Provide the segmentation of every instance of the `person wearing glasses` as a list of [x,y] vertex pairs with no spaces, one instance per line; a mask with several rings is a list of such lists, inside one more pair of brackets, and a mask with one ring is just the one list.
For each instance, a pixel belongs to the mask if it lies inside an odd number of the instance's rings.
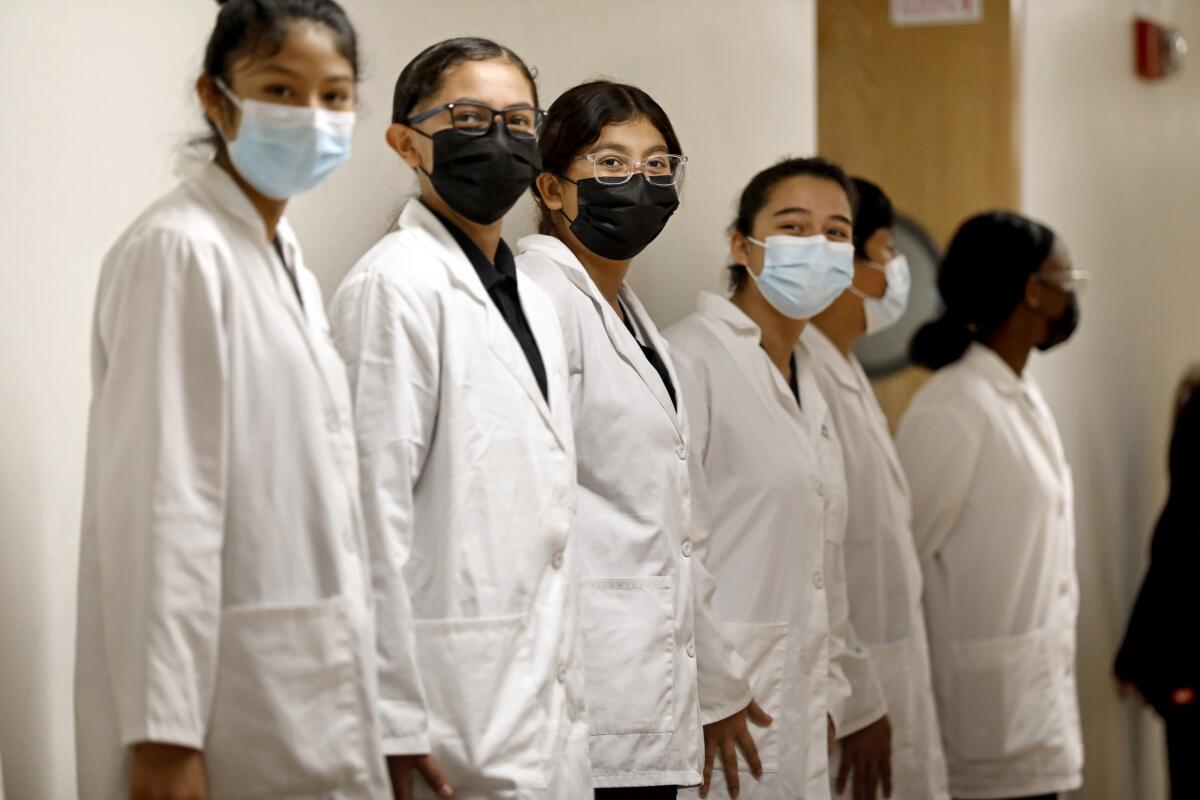
[[776,720],[757,735],[761,777],[743,771],[736,794],[714,778],[712,795],[756,800],[829,800],[829,757],[837,731],[844,723],[850,689],[846,674],[849,659],[865,659],[865,650],[853,648],[842,546],[848,502],[840,447],[832,416],[818,388],[812,358],[799,337],[812,318],[830,305],[853,279],[853,188],[841,168],[820,158],[789,158],[760,171],[743,189],[730,235],[730,297],[702,293],[697,311],[665,332],[675,356],[691,427],[690,451],[701,463],[711,499],[711,526],[705,562],[716,578],[715,603],[749,668],[752,695]]
[[697,468],[676,375],[665,341],[625,279],[636,257],[657,237],[677,208],[686,161],[671,122],[659,104],[638,87],[598,80],[569,89],[551,105],[540,141],[543,169],[535,186],[541,232],[518,242],[518,264],[544,286],[555,302],[566,345],[580,487],[577,525],[591,760],[597,798],[675,798],[677,786],[708,783],[717,749],[734,768],[727,773],[736,785],[739,744],[756,772],[760,768],[746,717],[767,721],[751,700],[743,663],[722,630],[712,606],[713,581],[703,564],[703,509],[697,507]]
[[531,185],[540,170],[537,136],[542,116],[531,71],[514,52],[483,38],[456,38],[432,45],[406,66],[397,80],[388,144],[419,178],[420,195],[407,203],[397,226],[358,262],[337,291],[330,312],[338,347],[347,363],[354,400],[364,510],[372,553],[384,748],[398,796],[518,797],[531,800],[581,800],[592,796],[578,624],[577,554],[571,541],[576,491],[571,408],[562,336],[552,303],[543,291],[519,271],[501,235],[501,217]]
[[1071,338],[1079,319],[1077,291],[1087,274],[1073,269],[1064,243],[1050,229],[1021,215],[998,211],[975,216],[959,227],[939,268],[938,287],[946,311],[918,331],[910,347],[914,362],[937,371],[916,395],[898,427],[897,449],[912,492],[914,538],[923,569],[932,674],[953,798],[1051,798],[1081,786],[1083,755],[1075,675],[1075,632],[1079,594],[1076,572],[1072,476],[1053,415],[1027,368],[1031,352],[1052,350]]

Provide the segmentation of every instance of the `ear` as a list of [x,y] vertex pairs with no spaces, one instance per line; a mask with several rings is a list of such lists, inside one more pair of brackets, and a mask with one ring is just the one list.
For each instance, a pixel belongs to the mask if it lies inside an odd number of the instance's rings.
[[420,166],[422,159],[415,140],[417,136],[410,127],[401,123],[393,123],[386,129],[385,138],[388,146],[396,152],[409,167],[416,168]]
[[541,172],[535,182],[535,187],[543,205],[550,211],[561,211],[564,207],[564,201],[561,184],[557,177],[549,172]]
[[228,138],[236,138],[236,120],[229,119],[234,106],[224,95],[216,85],[213,79],[206,74],[201,74],[197,79],[195,86],[197,96],[207,118]]
[[730,236],[730,252],[735,263],[745,266],[749,268],[751,261],[749,248],[751,244],[745,236],[738,231],[733,231]]
[[1026,302],[1031,308],[1038,309],[1041,301],[1040,282],[1036,276],[1031,275],[1028,279],[1025,289],[1025,298]]

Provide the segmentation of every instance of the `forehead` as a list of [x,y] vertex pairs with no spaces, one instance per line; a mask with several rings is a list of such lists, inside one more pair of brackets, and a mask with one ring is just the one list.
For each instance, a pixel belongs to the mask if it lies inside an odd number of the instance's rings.
[[353,64],[339,51],[336,33],[327,27],[310,21],[297,21],[290,24],[277,51],[273,52],[249,53],[232,64],[232,71],[250,74],[279,67],[314,78],[354,77]]
[[779,209],[797,207],[808,209],[815,217],[822,218],[837,215],[853,218],[849,200],[843,188],[837,183],[831,180],[808,175],[801,175],[782,180],[772,188],[760,213],[770,214]]
[[465,61],[451,68],[443,77],[442,84],[437,94],[421,105],[430,107],[465,98],[479,101],[493,108],[500,109],[515,105],[534,105],[534,97],[529,81],[520,67],[504,59],[497,58],[480,61]]
[[606,124],[602,129],[597,139],[591,145],[635,155],[656,151],[665,151],[667,147],[665,139],[656,126],[643,116],[637,116],[627,121]]

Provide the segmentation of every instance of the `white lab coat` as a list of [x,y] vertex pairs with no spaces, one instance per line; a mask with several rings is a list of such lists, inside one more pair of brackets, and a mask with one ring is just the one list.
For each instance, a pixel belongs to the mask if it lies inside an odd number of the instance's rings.
[[[714,581],[699,558],[706,534],[700,510],[694,508],[692,466],[702,481],[698,461],[691,453],[687,414],[682,405],[677,412],[661,379],[623,323],[566,245],[553,236],[535,235],[520,240],[518,263],[544,287],[554,302],[562,326],[568,361],[580,488],[576,534],[579,545],[591,761],[597,787],[699,784],[703,760],[702,725],[725,718],[746,707],[751,699],[744,666],[711,606]],[[665,341],[630,288],[622,285],[619,296],[635,328],[663,359],[679,398],[679,382]]]
[[297,243],[285,221],[277,232],[302,288],[304,312],[252,204],[224,171],[210,163],[148,209],[117,241],[104,262],[98,289],[92,343],[93,384],[80,562],[76,686],[78,785],[81,798],[128,798],[128,745],[147,740],[203,749],[211,798],[285,797],[377,798],[390,796],[379,739],[374,642],[350,400],[344,369],[329,335],[318,284],[302,264]]
[[[717,580],[716,605],[750,669],[752,695],[776,721],[768,728],[754,730],[765,773],[760,782],[744,771],[740,779],[742,799],[823,800],[830,797],[829,762],[826,745],[827,713],[837,722],[850,690],[843,668],[849,632],[842,544],[848,504],[841,455],[832,420],[818,390],[806,352],[798,347],[797,370],[802,412],[787,383],[761,347],[761,331],[753,321],[727,299],[704,292],[697,312],[664,332],[673,349],[692,428],[692,444],[702,461],[712,503],[712,526],[706,562]],[[723,774],[714,775],[710,797],[728,797]]]
[[1073,481],[1053,417],[1032,377],[1018,377],[990,348],[974,343],[959,362],[939,370],[915,397],[898,430],[897,448],[913,492],[915,537],[925,576],[925,603],[935,686],[953,797],[992,798],[1064,792],[1080,786],[1083,755],[1075,678],[1075,628],[1078,606],[1078,586],[1074,563]]
[[[577,557],[572,539],[576,472],[565,359],[559,325],[549,298],[526,275],[518,282],[522,306],[546,367],[548,404],[520,346],[454,237],[418,199],[406,205],[396,230],[377,243],[346,276],[331,305],[330,317],[351,378],[378,617],[384,747],[388,754],[433,752],[460,799],[569,800],[591,797],[581,655],[579,651]],[[418,795],[430,796],[422,781],[415,780]]]
[[934,700],[922,604],[922,576],[912,532],[912,506],[908,486],[882,411],[864,371],[852,353],[847,359],[816,325],[809,324],[800,338],[813,356],[819,387],[831,410],[842,447],[850,499],[845,546],[847,581],[852,625],[860,641],[865,644],[884,691],[892,735],[892,800],[947,800],[947,774]]

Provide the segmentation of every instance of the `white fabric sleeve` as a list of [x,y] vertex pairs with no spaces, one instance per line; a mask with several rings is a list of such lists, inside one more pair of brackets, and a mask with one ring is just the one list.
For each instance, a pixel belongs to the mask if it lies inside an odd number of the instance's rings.
[[711,517],[709,495],[702,465],[708,434],[708,405],[706,391],[685,358],[671,354],[680,384],[676,389],[688,415],[689,478],[692,507],[692,554],[690,558],[693,582],[694,634],[697,652],[698,691],[701,723],[705,725],[727,718],[747,707],[752,699],[745,662],[725,632],[724,624],[714,605],[716,581],[705,564]]
[[203,749],[215,681],[220,621],[229,424],[228,353],[222,320],[221,287],[213,251],[171,231],[146,231],[109,255],[97,300],[93,353],[94,389],[89,439],[89,467],[99,565],[104,641],[122,744],[157,742]]
[[824,551],[828,612],[830,628],[830,671],[827,698],[838,738],[854,733],[877,721],[888,713],[882,686],[868,652],[858,639],[851,621],[843,547],[840,542],[832,542],[826,537]]
[[956,415],[946,409],[921,409],[905,414],[897,433],[896,447],[910,486],[914,511],[913,530],[916,547],[922,563],[928,561],[941,549],[961,515],[972,485],[979,449],[978,439]]
[[364,516],[369,548],[376,626],[383,751],[388,755],[427,754],[430,750],[428,710],[417,662],[412,606],[403,571],[410,557],[414,533],[414,487],[420,477],[436,421],[439,393],[438,325],[428,305],[406,288],[397,286],[376,272],[352,278],[337,291],[329,312],[336,344],[346,364],[353,399]]

